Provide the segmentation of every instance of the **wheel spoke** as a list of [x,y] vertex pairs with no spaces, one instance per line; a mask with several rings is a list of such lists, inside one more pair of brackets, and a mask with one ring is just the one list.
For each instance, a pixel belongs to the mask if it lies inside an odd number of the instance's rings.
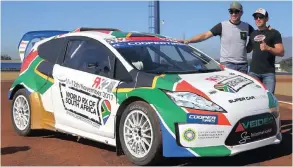
[[132,119],[128,119],[128,121],[131,126],[131,127],[135,127],[134,123],[130,120]]
[[142,134],[142,137],[150,138],[151,140],[152,137],[150,135]]
[[141,126],[142,121],[144,117],[143,116],[142,114],[141,117],[139,121],[138,126]]
[[130,131],[134,131],[132,130],[134,129],[126,125],[124,126],[129,129]]
[[132,118],[134,125],[137,125],[137,122],[135,118],[134,114],[132,114]]
[[150,127],[147,128],[142,130],[142,133],[144,133],[152,129],[148,128]]
[[150,144],[145,138],[144,138],[142,138],[142,141],[148,145],[149,148]]
[[28,118],[25,116],[22,118],[27,122],[28,122]]
[[144,126],[147,122],[147,120],[146,120],[141,127],[142,129]]
[[144,142],[142,141],[140,142],[143,150],[145,153],[147,150],[147,149]]

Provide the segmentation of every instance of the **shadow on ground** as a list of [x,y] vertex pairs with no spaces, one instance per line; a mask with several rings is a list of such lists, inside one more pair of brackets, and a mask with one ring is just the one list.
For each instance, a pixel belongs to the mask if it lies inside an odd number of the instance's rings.
[[[261,162],[285,156],[292,154],[292,120],[282,120],[281,123],[281,129],[283,138],[282,142],[278,145],[273,145],[267,146],[257,149],[241,153],[232,157],[202,158],[164,158],[159,165],[169,166],[173,165],[188,166],[235,166],[251,165],[256,166]],[[292,166],[292,164],[287,164],[288,166]]]
[[101,143],[86,139],[82,138],[79,139],[75,136],[69,134],[65,134],[60,132],[56,132],[45,130],[37,130],[29,137],[37,137],[50,138],[54,138],[56,139],[69,141],[73,142],[77,142],[81,144],[87,145],[92,147],[96,147],[102,149],[108,150],[109,151],[114,152],[116,151],[115,147],[114,147]]
[[27,151],[31,148],[27,146],[21,146],[15,147],[17,146],[10,146],[12,147],[7,147],[1,148],[1,155],[12,154],[16,153],[17,152],[23,151]]

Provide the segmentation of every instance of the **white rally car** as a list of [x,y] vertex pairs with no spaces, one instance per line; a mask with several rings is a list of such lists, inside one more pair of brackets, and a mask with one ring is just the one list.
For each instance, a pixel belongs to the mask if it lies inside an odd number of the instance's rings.
[[[23,61],[20,74],[11,87],[8,97],[12,102],[11,110],[14,128],[19,135],[25,136],[29,135],[36,129],[49,129],[71,134],[117,147],[118,154],[124,153],[134,164],[141,165],[154,164],[161,156],[168,157],[194,157],[217,156],[231,156],[241,152],[281,142],[282,138],[280,131],[280,117],[277,99],[259,82],[248,75],[226,68],[199,50],[166,37],[155,34],[132,32],[123,32],[117,29],[80,28],[72,32],[64,31],[35,31],[26,33],[21,40],[19,46],[20,55]],[[37,43],[37,38],[44,38]]]

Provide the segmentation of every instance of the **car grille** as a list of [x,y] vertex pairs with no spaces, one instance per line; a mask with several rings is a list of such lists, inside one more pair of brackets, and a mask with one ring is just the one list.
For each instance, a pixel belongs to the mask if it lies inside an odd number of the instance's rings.
[[264,113],[264,114],[250,116],[243,118],[237,122],[230,133],[225,142],[226,145],[231,146],[239,145],[249,143],[263,139],[276,135],[277,131],[277,127],[274,116],[272,114],[268,113]]

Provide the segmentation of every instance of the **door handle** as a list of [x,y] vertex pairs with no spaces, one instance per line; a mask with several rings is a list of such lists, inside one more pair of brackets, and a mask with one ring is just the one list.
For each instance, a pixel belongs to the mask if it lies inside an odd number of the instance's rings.
[[66,77],[63,75],[57,75],[56,77],[59,81],[64,82],[66,81]]

